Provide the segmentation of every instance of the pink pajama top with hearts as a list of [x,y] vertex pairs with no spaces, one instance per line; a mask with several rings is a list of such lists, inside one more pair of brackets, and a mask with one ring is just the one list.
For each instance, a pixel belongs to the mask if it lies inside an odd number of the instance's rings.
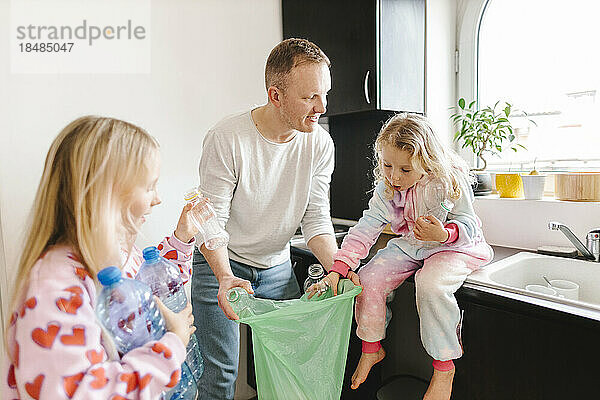
[[[168,332],[159,340],[150,342],[125,354],[121,359],[106,340],[95,314],[97,290],[94,282],[69,247],[57,245],[49,248],[32,268],[28,286],[22,296],[21,306],[11,317],[7,338],[9,357],[4,356],[2,376],[2,399],[157,399],[162,392],[176,385],[180,377],[180,367],[186,356],[186,350],[182,342],[174,333]],[[191,260],[194,243],[183,243],[173,236],[164,239],[158,247],[162,255],[177,263],[187,280],[191,274]],[[134,247],[123,270],[125,276],[134,277],[143,260],[140,249]]]

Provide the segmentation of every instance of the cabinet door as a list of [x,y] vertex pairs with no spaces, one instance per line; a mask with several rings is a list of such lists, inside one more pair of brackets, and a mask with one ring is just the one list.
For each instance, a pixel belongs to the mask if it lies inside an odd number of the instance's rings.
[[383,110],[403,111],[420,113],[424,113],[425,79],[425,0],[380,0],[379,56],[379,107]]
[[282,0],[283,26],[283,38],[295,37],[308,39],[318,45],[331,60],[332,88],[328,97],[327,116],[377,109],[376,72],[376,0],[352,0],[348,1],[332,0]]

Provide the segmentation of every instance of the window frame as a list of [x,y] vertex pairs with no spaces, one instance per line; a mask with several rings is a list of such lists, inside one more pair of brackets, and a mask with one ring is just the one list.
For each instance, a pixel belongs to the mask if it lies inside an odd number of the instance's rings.
[[[459,98],[476,101],[476,106],[480,107],[479,88],[479,48],[481,25],[486,10],[492,0],[458,0],[457,25],[457,58],[456,94],[455,105]],[[566,158],[562,159],[539,160],[541,168],[549,174],[560,172],[573,172],[582,171],[581,167],[572,164],[578,160],[585,171],[598,171],[600,167],[596,166],[586,167],[588,162],[597,162],[597,159],[590,159],[580,160]],[[492,172],[500,172],[508,170],[501,165],[512,165],[514,170],[521,171],[532,169],[534,165],[532,160],[520,162],[496,162],[496,168],[493,164],[486,170]],[[457,142],[456,150],[468,162],[471,167],[478,166],[478,162],[473,153],[466,149],[461,149]],[[552,193],[554,189],[552,185],[546,188],[547,195]],[[564,166],[565,162],[572,163]]]

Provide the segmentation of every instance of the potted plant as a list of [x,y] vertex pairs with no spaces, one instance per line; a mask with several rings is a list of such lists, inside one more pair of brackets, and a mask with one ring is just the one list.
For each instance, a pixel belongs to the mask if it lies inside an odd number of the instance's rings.
[[[454,136],[454,141],[462,142],[462,148],[469,148],[484,165],[472,169],[477,178],[477,183],[473,188],[475,195],[489,194],[492,190],[492,182],[490,174],[484,172],[487,166],[487,154],[498,155],[504,150],[509,148],[516,152],[520,148],[526,149],[522,145],[514,142],[516,137],[513,132],[513,128],[509,119],[512,111],[512,105],[505,102],[502,107],[499,100],[493,107],[488,106],[481,109],[475,108],[476,100],[466,105],[465,98],[460,98],[451,118],[458,130]],[[518,184],[522,185],[517,173]]]

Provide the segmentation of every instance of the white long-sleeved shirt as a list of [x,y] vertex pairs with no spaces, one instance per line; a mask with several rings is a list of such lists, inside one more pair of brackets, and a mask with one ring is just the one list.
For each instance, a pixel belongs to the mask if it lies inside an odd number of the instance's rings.
[[229,256],[233,260],[259,268],[268,268],[285,262],[289,257],[289,240],[300,225],[306,242],[315,236],[327,233],[333,234],[329,201],[329,186],[334,166],[334,145],[329,133],[319,126],[311,133],[298,132],[288,143],[277,143],[267,140],[256,128],[250,111],[225,118],[210,130],[204,139],[202,155],[199,166],[200,189],[212,202],[222,225],[230,235]]

